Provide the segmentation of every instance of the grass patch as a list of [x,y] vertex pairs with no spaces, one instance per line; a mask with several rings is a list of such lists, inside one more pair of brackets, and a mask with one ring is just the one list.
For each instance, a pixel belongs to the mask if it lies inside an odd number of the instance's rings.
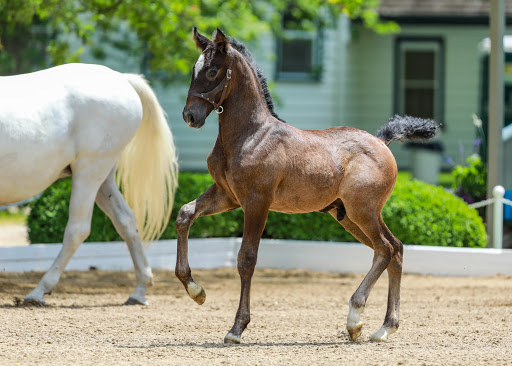
[[27,220],[27,213],[20,211],[22,210],[18,210],[15,212],[11,212],[8,210],[4,210],[6,211],[0,211],[0,226],[10,225],[14,225],[18,224],[22,225],[26,224]]

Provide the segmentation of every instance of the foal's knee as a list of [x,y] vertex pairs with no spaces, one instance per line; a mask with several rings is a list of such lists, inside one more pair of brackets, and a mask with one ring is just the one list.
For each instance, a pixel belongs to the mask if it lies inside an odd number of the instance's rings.
[[193,216],[195,212],[195,201],[186,204],[182,206],[178,214],[175,224],[178,233],[179,232],[188,231],[193,221]]
[[391,261],[394,255],[394,248],[387,240],[383,240],[379,245],[374,245],[374,251],[375,253],[374,260],[379,260],[383,261],[386,265],[387,266]]
[[402,268],[403,258],[403,245],[401,241],[397,239],[393,246],[394,251],[393,252],[393,256],[388,267],[388,271],[389,270],[397,272],[401,272]]
[[242,278],[248,276],[252,276],[256,264],[257,258],[257,251],[253,250],[249,250],[247,251],[241,251],[238,256],[238,266],[237,264],[239,274]]

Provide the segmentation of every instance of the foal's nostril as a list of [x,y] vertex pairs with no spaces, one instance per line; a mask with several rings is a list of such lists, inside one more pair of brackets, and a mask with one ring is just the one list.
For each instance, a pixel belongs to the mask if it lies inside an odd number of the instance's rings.
[[183,114],[183,118],[187,124],[193,124],[194,122],[194,118],[191,112],[189,111],[184,111]]

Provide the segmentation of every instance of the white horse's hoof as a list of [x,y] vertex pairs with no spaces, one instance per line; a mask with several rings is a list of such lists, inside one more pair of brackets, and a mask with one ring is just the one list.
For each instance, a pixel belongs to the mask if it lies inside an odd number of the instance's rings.
[[393,333],[396,332],[397,328],[384,327],[382,327],[370,337],[371,342],[372,341],[379,342],[383,342],[387,341],[388,336]]
[[40,299],[25,297],[23,304],[24,306],[43,307],[48,306],[44,299]]
[[128,297],[130,298],[123,304],[126,305],[140,305],[149,306],[149,302],[145,299],[137,299],[132,297]]
[[205,302],[206,296],[204,289],[199,285],[193,282],[190,282],[187,286],[187,291],[189,295],[197,304],[201,305]]
[[240,344],[241,342],[241,338],[242,337],[234,335],[231,332],[227,334],[224,339],[224,343],[229,344]]

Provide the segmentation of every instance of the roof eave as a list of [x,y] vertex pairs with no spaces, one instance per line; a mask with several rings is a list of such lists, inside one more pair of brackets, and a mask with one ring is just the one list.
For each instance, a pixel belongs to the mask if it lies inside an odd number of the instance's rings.
[[[464,16],[448,15],[444,16],[434,15],[385,15],[381,14],[379,19],[387,21],[393,21],[399,24],[406,25],[414,24],[423,25],[489,25],[489,16],[485,15],[469,16]],[[512,15],[507,15],[505,20],[507,25],[512,25]]]

